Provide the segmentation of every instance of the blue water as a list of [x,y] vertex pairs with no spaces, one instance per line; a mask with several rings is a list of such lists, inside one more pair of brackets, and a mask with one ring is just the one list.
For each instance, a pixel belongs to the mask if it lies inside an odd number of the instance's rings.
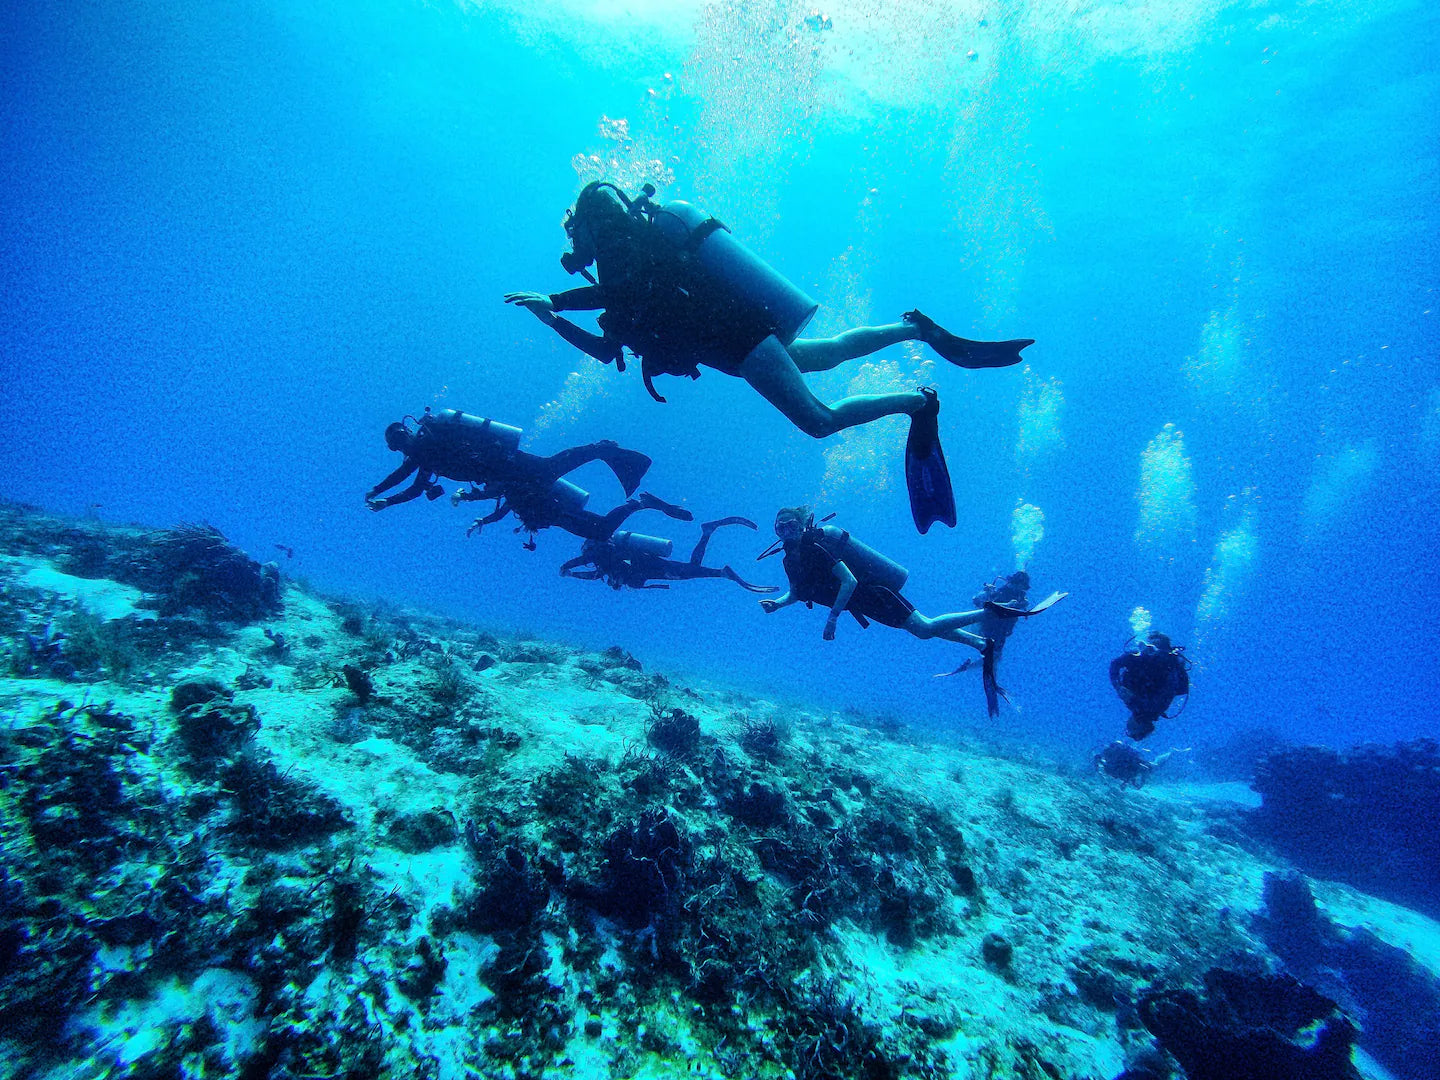
[[[1417,0],[1371,4],[962,5],[937,15],[865,4],[827,9],[829,29],[800,5],[455,5],[358,3],[6,5],[3,14],[1,410],[0,495],[77,513],[157,524],[206,519],[263,559],[293,546],[285,570],[337,591],[375,595],[591,645],[624,644],[651,666],[715,678],[784,698],[892,712],[1077,754],[1118,732],[1124,714],[1105,677],[1140,605],[1199,662],[1190,709],[1156,740],[1207,744],[1248,726],[1335,745],[1440,733],[1435,704],[1440,365],[1437,295],[1440,13]],[[900,481],[903,424],[889,421],[843,452],[797,433],[748,387],[717,372],[661,384],[669,405],[650,403],[637,374],[598,368],[499,297],[509,289],[563,289],[561,216],[584,180],[571,159],[590,154],[629,183],[653,160],[674,175],[661,194],[700,202],[825,305],[816,329],[891,320],[915,306],[968,337],[1031,336],[1029,391],[1059,379],[1064,406],[1030,425],[1031,458],[1016,458],[1027,374],[933,369],[962,526],[915,536]],[[822,643],[820,612],[761,614],[751,596],[718,581],[625,595],[555,574],[579,543],[552,529],[531,554],[501,525],[467,541],[465,510],[423,501],[371,515],[361,494],[398,462],[380,440],[386,423],[430,405],[462,408],[523,426],[535,453],[608,436],[655,457],[646,487],[706,518],[745,513],[762,533],[721,532],[711,557],[774,582],[779,560],[754,565],[777,507],[808,501],[911,568],[910,597],[929,615],[966,606],[978,583],[1016,565],[1010,515],[1020,499],[1043,510],[1045,532],[1028,562],[1037,591],[1074,595],[1011,639],[1002,673],[1017,706],[987,722],[977,679],[931,680],[967,653],[960,647],[842,622],[838,641]],[[1142,453],[1172,423],[1182,444],[1142,481]],[[580,476],[601,511],[622,495],[597,467]],[[826,400],[841,397],[859,365],[813,380]],[[688,551],[695,529],[636,519]],[[588,396],[561,399],[570,372],[594,373]],[[893,379],[914,381],[908,353],[895,348]]]

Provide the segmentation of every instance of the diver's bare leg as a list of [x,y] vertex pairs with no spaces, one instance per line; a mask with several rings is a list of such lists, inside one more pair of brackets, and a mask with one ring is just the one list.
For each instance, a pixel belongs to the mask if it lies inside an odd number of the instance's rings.
[[923,640],[936,637],[970,646],[978,651],[984,651],[987,639],[980,635],[968,632],[959,628],[968,623],[959,623],[951,620],[963,618],[971,613],[941,616],[931,620],[917,611],[911,614],[902,628],[914,636]]
[[847,361],[870,355],[890,345],[919,338],[919,331],[915,325],[902,322],[881,326],[855,328],[830,338],[799,339],[792,342],[787,349],[802,372],[828,371]]
[[953,629],[957,629],[973,625],[983,619],[986,613],[983,608],[964,612],[942,615],[927,620],[934,634],[942,635]]
[[848,428],[864,424],[887,415],[912,414],[924,407],[927,398],[917,392],[877,395],[856,395],[827,406],[810,391],[796,362],[773,335],[747,355],[737,372],[801,430],[814,438],[824,438]]

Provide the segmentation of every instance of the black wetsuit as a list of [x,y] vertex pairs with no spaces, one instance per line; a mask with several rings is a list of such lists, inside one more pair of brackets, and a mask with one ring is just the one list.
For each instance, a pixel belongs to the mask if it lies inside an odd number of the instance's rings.
[[562,571],[572,576],[593,579],[602,578],[615,589],[628,588],[640,589],[669,587],[663,584],[652,583],[728,576],[723,568],[716,568],[665,558],[642,552],[618,550],[613,543],[604,542],[586,546],[584,554],[571,562],[578,566],[588,564],[595,566],[593,571],[573,571],[569,562]]
[[605,309],[598,321],[604,336],[597,338],[560,319],[566,339],[606,364],[620,359],[623,347],[642,357],[647,389],[660,401],[649,380],[658,373],[698,378],[700,364],[735,375],[746,356],[767,337],[778,331],[773,319],[758,305],[740,303],[730,290],[717,285],[692,253],[678,250],[651,225],[636,223],[625,241],[613,241],[596,257],[599,283],[550,295],[554,312]]
[[488,439],[468,437],[466,431],[450,426],[423,422],[400,466],[370,490],[367,499],[395,487],[412,474],[416,477],[408,488],[384,500],[384,507],[407,502],[427,493],[432,499],[441,494],[436,483],[440,477],[478,484],[515,484],[547,491],[559,478],[589,462],[601,460],[615,468],[618,459],[635,468],[632,475],[616,476],[632,491],[650,460],[637,452],[622,449],[612,442],[599,442],[576,447],[543,457],[516,450],[507,451]]
[[1188,670],[1178,649],[1163,650],[1151,644],[1144,644],[1136,650],[1128,650],[1111,662],[1109,676],[1112,685],[1132,715],[1126,729],[1133,739],[1142,739],[1152,733],[1158,719],[1168,710],[1175,698],[1189,694]]
[[708,578],[725,578],[752,592],[775,592],[775,588],[750,585],[729,566],[717,568],[701,565],[715,529],[724,525],[743,524],[753,529],[754,523],[742,518],[727,518],[703,524],[701,536],[686,563],[631,548],[622,549],[609,540],[586,542],[580,555],[562,565],[560,574],[587,580],[605,580],[612,588],[657,589],[668,588],[668,581]]
[[[792,596],[801,601],[832,608],[838,597],[841,583],[834,573],[835,566],[842,559],[826,547],[826,536],[821,528],[806,529],[793,548],[787,545],[783,563]],[[851,613],[863,627],[873,620],[892,627],[902,628],[916,608],[902,595],[886,587],[865,581],[856,574],[857,585],[845,609]],[[856,568],[849,567],[853,575]]]
[[480,499],[496,499],[496,510],[475,522],[473,528],[494,523],[513,513],[520,522],[520,529],[532,534],[549,527],[557,527],[583,539],[598,541],[608,540],[632,514],[651,507],[635,499],[628,500],[604,515],[567,506],[552,492],[553,485],[544,487],[524,482],[492,482],[486,484],[474,496]]

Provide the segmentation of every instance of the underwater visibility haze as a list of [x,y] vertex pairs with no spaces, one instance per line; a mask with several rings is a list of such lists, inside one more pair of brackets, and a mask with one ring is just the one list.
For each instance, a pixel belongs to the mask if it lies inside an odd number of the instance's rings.
[[[0,637],[5,864],[0,869],[0,1076],[593,1076],[1440,1077],[1440,707],[1437,633],[1440,467],[1440,12],[1419,0],[1060,2],[411,2],[8,4],[0,15],[0,416]],[[1016,365],[966,369],[911,339],[806,377],[821,401],[934,387],[958,521],[916,531],[907,499],[904,415],[813,438],[729,373],[655,379],[590,359],[505,295],[568,290],[566,211],[594,180],[693,204],[820,305],[806,338],[924,315],[966,339],[1033,339]],[[554,527],[527,538],[511,517],[466,534],[487,507],[425,498],[372,513],[365,494],[401,463],[386,426],[427,411],[459,410],[522,429],[520,449],[539,456],[607,439],[654,459],[640,486],[694,519],[646,509],[623,527],[672,539],[683,563],[706,521],[751,518],[714,530],[705,560],[759,586],[787,586],[780,558],[758,561],[779,509],[805,505],[909,570],[904,596],[929,617],[972,608],[983,583],[1025,569],[1032,599],[1069,594],[1005,641],[998,716],[988,716],[977,650],[845,618],[825,641],[823,610],[762,611],[758,596],[722,579],[623,590],[557,573],[582,541]],[[1184,648],[1190,693],[1137,744],[1110,663],[1153,628]],[[570,475],[602,515],[635,489],[595,459]],[[1313,1043],[1250,1010],[1284,990],[1327,1034]],[[1274,1038],[1217,1064],[1236,1015]]]

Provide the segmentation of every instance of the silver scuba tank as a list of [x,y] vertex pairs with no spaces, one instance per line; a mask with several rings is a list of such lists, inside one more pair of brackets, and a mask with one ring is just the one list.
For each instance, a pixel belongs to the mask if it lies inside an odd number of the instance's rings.
[[444,409],[437,412],[427,411],[421,422],[434,424],[438,427],[461,431],[471,437],[480,437],[495,444],[506,452],[517,451],[523,433],[522,429],[486,418],[453,409]]
[[556,481],[550,490],[552,496],[558,500],[564,510],[572,512],[578,512],[584,509],[590,496],[589,492],[562,478]]
[[857,540],[846,531],[834,525],[825,525],[820,527],[825,537],[825,548],[847,566],[860,583],[881,586],[899,594],[908,579],[908,570],[869,546]]
[[726,289],[736,308],[762,309],[781,342],[788,346],[807,325],[818,309],[817,303],[734,237],[725,227],[691,204],[681,201],[671,201],[655,208],[653,220],[657,229],[677,246],[690,245],[698,233],[701,237],[693,248],[699,264],[721,288]]
[[673,550],[673,540],[637,533],[627,530],[615,532],[610,541],[616,549],[625,554],[645,554],[660,558],[669,558]]

